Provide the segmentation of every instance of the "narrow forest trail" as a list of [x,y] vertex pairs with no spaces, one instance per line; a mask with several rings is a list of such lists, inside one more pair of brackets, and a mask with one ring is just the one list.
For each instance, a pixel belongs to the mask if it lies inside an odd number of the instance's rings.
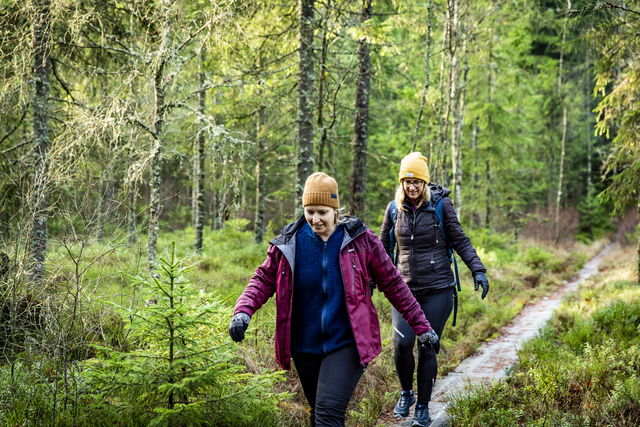
[[[495,381],[505,376],[508,368],[514,365],[518,359],[517,351],[522,348],[523,343],[537,335],[539,331],[551,318],[555,310],[560,304],[565,295],[576,290],[583,281],[597,273],[599,265],[604,257],[613,247],[615,243],[610,243],[584,265],[574,280],[565,283],[551,296],[542,298],[534,303],[527,305],[511,323],[503,328],[501,336],[489,342],[482,344],[476,353],[461,362],[456,369],[444,377],[437,380],[430,405],[430,414],[432,418],[432,427],[445,426],[450,424],[449,417],[446,411],[445,402],[448,397],[461,391],[468,385]],[[401,421],[390,416],[385,416],[377,425],[406,427],[411,425],[411,416]]]

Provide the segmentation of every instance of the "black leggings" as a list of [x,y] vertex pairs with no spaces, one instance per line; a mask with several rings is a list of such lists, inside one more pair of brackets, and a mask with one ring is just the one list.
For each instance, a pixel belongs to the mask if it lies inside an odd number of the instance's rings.
[[349,345],[326,355],[321,355],[297,353],[293,355],[295,365],[306,398],[311,408],[311,426],[344,426],[346,410],[352,394],[358,382],[364,371],[360,363],[358,352],[355,345]]
[[[413,378],[415,367],[413,348],[416,341],[416,336],[412,329],[394,308],[392,314],[392,322],[394,330],[394,359],[396,370],[402,390],[413,390]],[[428,404],[430,400],[437,373],[437,360],[436,355],[440,348],[439,343],[434,346],[428,345],[419,347],[419,353],[417,375],[417,390],[418,394],[417,403],[422,404]],[[454,290],[452,288],[447,291],[416,297],[427,319],[439,337],[442,337],[443,328],[452,310]]]

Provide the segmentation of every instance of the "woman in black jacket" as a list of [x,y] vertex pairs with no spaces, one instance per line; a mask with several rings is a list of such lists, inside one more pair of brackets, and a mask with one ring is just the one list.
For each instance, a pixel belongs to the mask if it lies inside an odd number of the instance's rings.
[[[443,328],[451,313],[455,295],[455,279],[450,263],[447,245],[451,246],[472,272],[476,291],[482,286],[482,299],[486,296],[489,286],[485,273],[485,268],[459,222],[454,208],[448,196],[450,191],[443,187],[429,183],[428,160],[417,151],[404,157],[401,163],[399,176],[400,182],[393,202],[387,207],[381,230],[381,241],[389,254],[393,240],[397,244],[397,265],[403,277],[438,336],[442,336]],[[396,417],[405,417],[409,415],[410,407],[417,401],[411,426],[427,426],[430,422],[428,406],[437,374],[437,362],[436,355],[439,351],[439,344],[420,346],[417,371],[417,399],[413,391],[413,378],[415,367],[413,348],[416,338],[411,329],[397,312],[393,309],[392,318],[394,333],[394,356],[395,366],[402,390],[393,412]],[[443,236],[437,218],[435,208],[440,199],[442,203],[443,225],[447,241]],[[394,203],[396,208],[392,215]]]

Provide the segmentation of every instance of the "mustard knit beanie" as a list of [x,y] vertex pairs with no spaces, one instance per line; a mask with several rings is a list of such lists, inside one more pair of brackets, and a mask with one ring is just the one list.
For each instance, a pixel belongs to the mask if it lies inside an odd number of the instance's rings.
[[335,179],[328,175],[322,172],[316,172],[309,176],[305,183],[302,199],[303,207],[309,205],[322,205],[332,207],[337,209],[340,207],[338,193],[338,185]]
[[429,182],[429,174],[427,162],[427,158],[423,156],[420,152],[412,152],[404,157],[401,162],[399,174],[399,180],[401,181],[406,178],[419,179],[427,183]]

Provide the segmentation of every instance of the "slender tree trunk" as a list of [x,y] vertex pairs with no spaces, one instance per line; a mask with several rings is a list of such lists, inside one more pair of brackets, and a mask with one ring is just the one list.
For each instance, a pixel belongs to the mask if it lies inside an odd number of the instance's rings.
[[128,212],[128,228],[129,232],[128,236],[128,240],[130,244],[135,244],[137,241],[137,197],[138,190],[136,182],[132,182],[129,195]]
[[256,123],[256,150],[257,150],[255,171],[256,181],[255,217],[254,232],[254,238],[256,243],[260,243],[263,241],[265,228],[265,176],[263,163],[265,158],[264,153],[265,149],[264,138],[265,109],[261,107],[257,112]]
[[[426,99],[430,85],[430,67],[431,45],[432,13],[433,15],[433,0],[429,0],[427,8],[427,32],[425,46],[425,81],[422,94],[421,101],[415,126],[411,152],[416,151],[418,136],[420,129],[420,123],[423,115],[426,102]],[[425,134],[425,140],[427,139]]]
[[445,135],[443,115],[444,116],[445,103],[448,98],[444,94],[445,88],[446,54],[447,48],[449,41],[449,20],[446,20],[443,26],[442,47],[442,51],[438,84],[438,92],[440,95],[438,107],[436,115],[438,121],[436,137],[431,139],[429,145],[429,167],[431,172],[432,180],[437,181],[440,174],[440,164],[441,148],[444,144]]
[[[166,108],[165,100],[164,72],[166,65],[166,60],[167,50],[169,43],[169,36],[170,26],[168,17],[165,18],[161,32],[161,37],[160,46],[157,53],[158,59],[154,75],[155,114],[154,121],[154,144],[152,153],[150,187],[148,242],[147,254],[148,264],[150,271],[155,272],[157,265],[157,243],[159,231],[159,220],[162,208],[160,195],[161,185],[161,166]],[[164,6],[166,11],[168,6]]]
[[[462,84],[458,85],[460,78],[460,73],[456,71],[453,87],[457,88],[458,93],[453,100],[455,107],[453,116],[452,137],[452,187],[454,191],[455,205],[458,218],[460,217],[462,206],[462,182],[463,178],[462,161],[462,130],[464,123],[464,115],[466,88],[466,82],[468,74],[468,61],[466,57],[466,39],[464,39],[462,45],[462,56],[464,59],[464,64]],[[462,30],[460,33],[465,38],[464,32]]]
[[491,208],[493,201],[492,177],[491,170],[491,162],[488,156],[485,162],[485,177],[487,184],[486,202],[485,209],[485,227],[490,231],[492,224],[491,218],[492,214],[492,210]]
[[[564,85],[563,81],[564,73],[564,56],[568,18],[565,16],[563,23],[561,43],[559,65],[557,88],[558,95],[562,104],[562,135],[560,151],[560,156],[558,176],[558,183],[555,202],[554,241],[557,243],[560,237],[560,209],[562,198],[564,179],[564,166],[566,151],[566,144],[568,127],[567,112],[567,107],[564,92]],[[571,0],[567,0],[566,14],[568,14],[571,8]]]
[[324,18],[322,27],[321,50],[319,67],[318,86],[317,122],[317,126],[320,132],[320,135],[318,147],[318,170],[325,170],[326,166],[325,149],[328,137],[327,130],[324,121],[324,115],[326,84],[326,76],[327,64],[328,46],[329,42],[328,35],[328,18]]
[[[477,119],[473,122],[471,140],[472,154],[472,158],[473,172],[471,175],[471,179],[472,181],[470,186],[472,190],[472,194],[476,195],[479,188],[479,176],[478,171],[479,165],[477,161],[478,157],[478,145],[477,143],[478,139],[479,127],[477,124]],[[472,224],[476,227],[480,225],[480,215],[477,209],[473,209],[471,216]]]
[[[640,224],[638,224],[637,226],[636,224],[637,250],[637,280],[639,286],[640,284]],[[640,221],[640,192],[638,192],[637,215],[637,217]]]
[[[493,201],[493,186],[491,170],[491,153],[486,151],[485,168],[486,191],[485,210],[485,226],[490,232],[492,224],[491,218],[492,212],[491,208]],[[493,98],[495,82],[495,73],[493,59],[493,32],[491,28],[489,31],[488,56],[489,71],[488,76],[488,85],[487,89],[488,93],[488,103],[493,104]],[[487,133],[490,134],[493,132],[493,118],[490,114],[487,118]]]
[[[353,161],[351,181],[352,211],[354,215],[364,215],[364,201],[366,178],[367,148],[368,140],[368,126],[370,83],[370,52],[369,43],[363,36],[358,42],[358,56],[359,68],[356,86],[355,119],[354,130]],[[371,18],[372,0],[362,0],[362,7],[360,19],[361,25]]]
[[49,103],[51,59],[50,58],[51,48],[50,44],[51,6],[50,0],[41,0],[36,3],[36,22],[34,26],[34,42],[33,49],[35,93],[33,98],[34,180],[31,198],[33,213],[33,222],[30,234],[29,243],[30,256],[29,279],[39,284],[44,279],[46,250],[48,237],[47,223],[48,215],[47,194],[48,174],[47,155],[50,144],[49,125],[50,112]]
[[113,199],[114,189],[114,184],[113,171],[112,169],[107,172],[107,176],[105,179],[104,186],[99,206],[97,230],[97,238],[100,243],[104,240],[105,232],[105,223],[109,221],[111,210],[111,203]]
[[[194,152],[194,169],[193,173],[194,187],[193,193],[195,210],[194,213],[195,243],[194,248],[197,254],[202,252],[203,244],[204,212],[205,212],[204,203],[204,183],[205,177],[204,173],[205,167],[205,135],[201,128],[199,131]],[[206,57],[206,50],[203,46],[200,53],[200,61],[199,84],[200,88],[199,95],[199,103],[198,108],[202,123],[204,123],[206,99],[205,80],[205,73],[204,69]]]
[[592,88],[590,83],[592,75],[590,68],[590,63],[589,50],[587,47],[585,55],[585,71],[584,75],[585,77],[584,82],[585,92],[585,111],[588,112],[587,117],[587,130],[586,134],[587,140],[587,153],[586,193],[588,198],[593,197],[592,172],[592,135],[594,131],[591,111],[592,111],[591,101],[592,97],[591,96]]
[[305,180],[313,171],[314,160],[313,139],[313,112],[314,66],[313,38],[314,34],[314,0],[299,0],[300,11],[299,16],[299,33],[300,37],[299,44],[299,94],[298,117],[298,137],[296,205],[297,209],[296,216],[301,214],[301,203]]
[[[443,71],[445,62],[448,66],[448,85],[446,88],[446,96],[443,104],[444,108],[441,118],[439,144],[437,150],[437,171],[438,181],[448,186],[447,176],[445,175],[446,153],[450,143],[449,137],[451,112],[454,107],[454,101],[456,97],[456,90],[454,77],[457,69],[456,39],[454,38],[457,31],[457,0],[447,0],[445,8],[446,14],[445,32],[444,45],[446,54],[443,53]],[[442,83],[444,87],[444,73]]]

